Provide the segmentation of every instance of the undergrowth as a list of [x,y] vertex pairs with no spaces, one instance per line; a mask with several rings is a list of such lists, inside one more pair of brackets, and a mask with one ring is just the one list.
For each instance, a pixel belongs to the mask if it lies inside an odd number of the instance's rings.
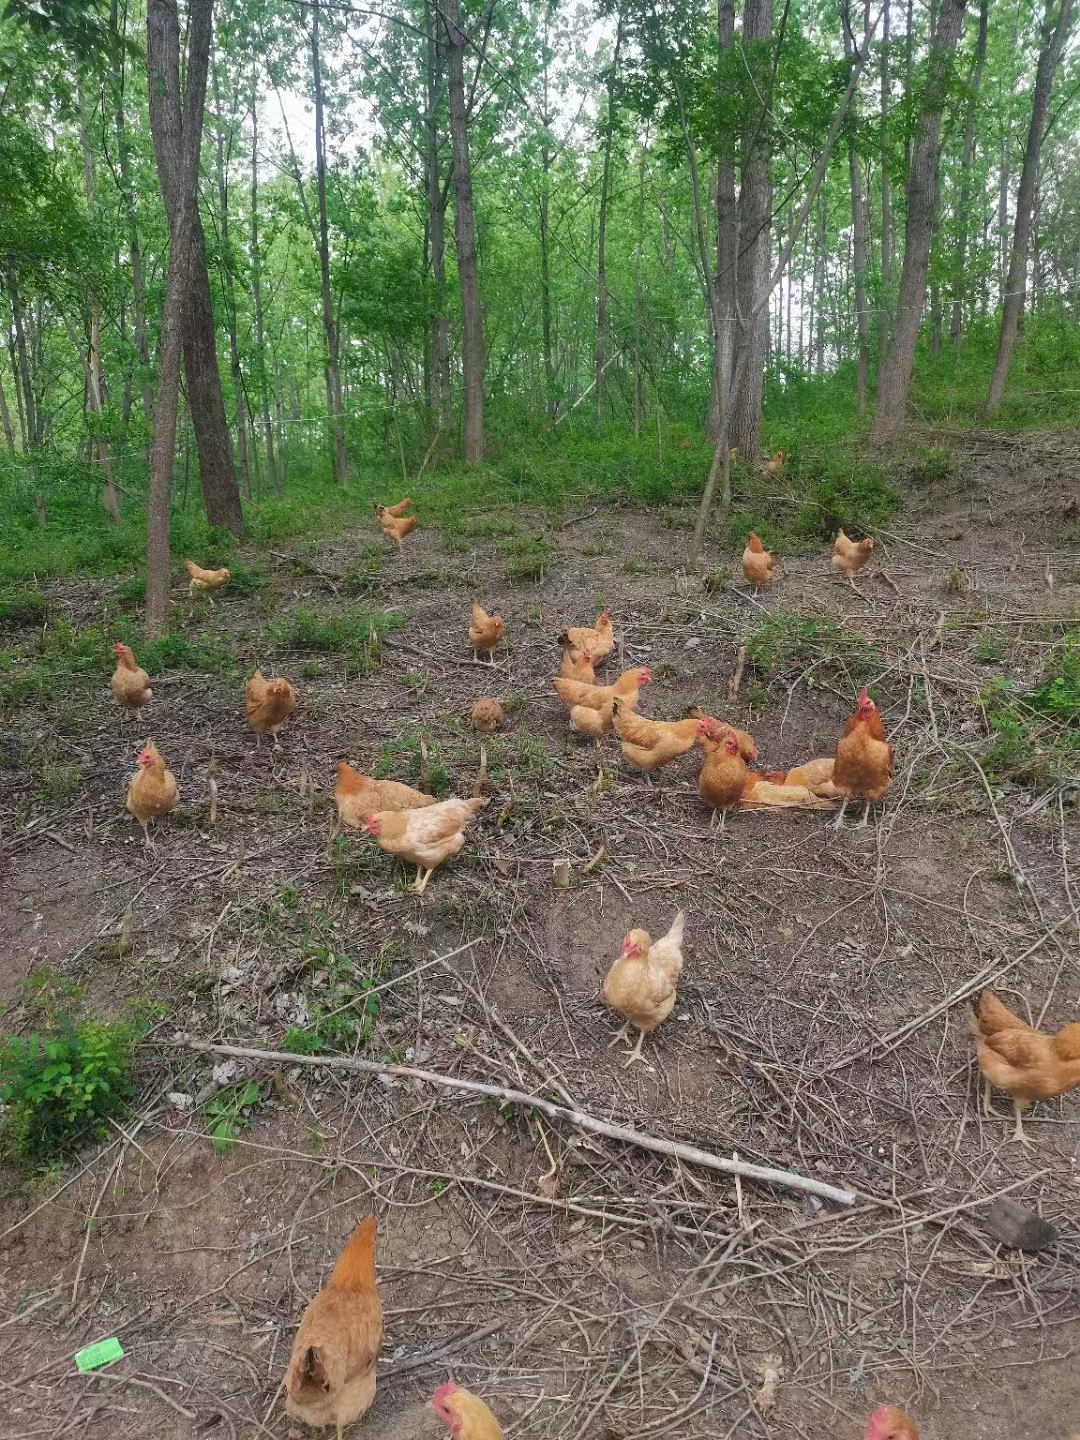
[[1080,784],[1080,630],[1069,632],[1051,654],[1050,660],[1036,684],[1025,689],[1016,682],[999,676],[982,689],[979,699],[985,715],[990,739],[980,760],[988,777],[996,783],[1011,782],[1041,785]]

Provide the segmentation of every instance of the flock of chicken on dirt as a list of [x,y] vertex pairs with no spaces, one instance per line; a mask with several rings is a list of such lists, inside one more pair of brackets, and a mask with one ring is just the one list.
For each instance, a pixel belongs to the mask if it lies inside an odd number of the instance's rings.
[[[836,808],[835,828],[841,828],[851,799],[865,802],[860,828],[890,788],[894,760],[877,707],[864,688],[831,757],[812,759],[785,772],[750,769],[758,757],[753,736],[699,710],[672,722],[638,714],[641,690],[651,680],[647,666],[627,670],[609,683],[598,682],[596,670],[616,649],[612,618],[603,612],[592,626],[565,629],[560,670],[552,683],[573,728],[601,744],[614,732],[627,764],[649,776],[697,746],[702,754],[697,791],[723,829],[729,809]],[[314,1298],[300,1325],[285,1381],[288,1412],[315,1425],[345,1425],[364,1413],[372,1399],[383,1326],[374,1273],[375,1217],[370,1215],[354,1232],[325,1290]],[[489,801],[479,793],[485,772],[484,755],[473,797],[441,800],[403,783],[362,775],[342,759],[334,793],[339,826],[368,832],[386,852],[418,867],[412,891],[422,896],[436,868],[462,851],[469,822]],[[972,1019],[982,1077],[983,1110],[989,1117],[991,1086],[1011,1094],[1016,1118],[1013,1138],[1027,1144],[1020,1113],[1035,1100],[1054,1098],[1080,1085],[1080,1023],[1048,1035],[1028,1026],[986,990]],[[655,941],[642,928],[630,931],[603,984],[603,999],[627,1022],[612,1044],[639,1035],[624,1064],[642,1060],[643,1041],[671,1014],[681,973],[684,915],[680,910],[667,934]],[[148,823],[176,808],[180,790],[159,749],[148,739],[128,788],[126,808],[138,821],[150,846]],[[258,670],[246,684],[246,719],[258,742],[267,733],[280,749],[279,731],[296,709],[296,692],[286,678],[265,679]],[[451,1384],[437,1391],[432,1405],[460,1440],[497,1440],[503,1433],[484,1401]],[[112,692],[124,711],[138,711],[153,697],[149,678],[126,645],[117,644]],[[473,603],[467,639],[474,653],[487,652],[490,665],[505,636],[504,620]],[[835,540],[831,565],[851,582],[872,556],[873,538],[851,541],[841,530]],[[917,1430],[904,1412],[887,1408],[876,1412],[867,1423],[866,1440],[917,1440]],[[745,579],[757,590],[773,581],[774,558],[751,532],[742,560]],[[400,544],[417,525],[409,499],[375,510],[385,534]],[[205,570],[187,560],[191,596],[213,596],[228,585],[229,569]],[[496,731],[506,718],[497,700],[484,696],[472,707],[471,722],[481,734]]]

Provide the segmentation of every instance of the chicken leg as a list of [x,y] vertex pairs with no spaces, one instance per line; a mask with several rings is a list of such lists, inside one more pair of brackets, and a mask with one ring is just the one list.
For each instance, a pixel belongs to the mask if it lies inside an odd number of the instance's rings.
[[839,830],[843,828],[843,820],[846,809],[851,797],[850,792],[848,792],[843,795],[840,809],[832,826],[833,830]]
[[1019,1102],[1014,1098],[1013,1102],[1014,1106],[1015,1120],[1014,1130],[1007,1143],[1019,1143],[1027,1149],[1035,1149],[1035,1143],[1027,1138],[1022,1123],[1022,1111]]
[[862,818],[859,824],[856,828],[860,830],[866,829],[868,825],[871,807],[870,801],[864,801],[864,809]]
[[641,1052],[646,1033],[644,1030],[639,1030],[638,1037],[636,1045],[624,1061],[622,1068],[627,1069],[636,1062],[647,1064]]
[[630,1038],[630,1022],[626,1021],[614,1037],[609,1043],[607,1048],[612,1048],[620,1043],[625,1043],[629,1044]]
[[434,872],[434,867],[426,868],[418,866],[417,880],[411,888],[414,894],[420,896],[424,894],[431,876]]

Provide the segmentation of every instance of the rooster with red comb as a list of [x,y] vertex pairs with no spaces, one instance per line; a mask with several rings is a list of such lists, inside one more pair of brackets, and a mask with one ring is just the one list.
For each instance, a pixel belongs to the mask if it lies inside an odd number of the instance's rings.
[[841,829],[845,811],[853,796],[861,798],[866,806],[859,828],[864,828],[868,822],[870,806],[884,798],[891,785],[893,762],[893,749],[887,742],[878,709],[864,687],[860,693],[856,711],[849,720],[836,749],[833,776],[834,787],[842,795],[842,804],[833,828]]

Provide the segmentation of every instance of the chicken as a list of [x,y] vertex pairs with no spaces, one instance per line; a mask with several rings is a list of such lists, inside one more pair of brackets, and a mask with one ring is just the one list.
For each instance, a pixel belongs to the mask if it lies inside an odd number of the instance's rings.
[[614,631],[610,615],[605,611],[598,616],[594,627],[573,627],[565,629],[560,636],[561,641],[576,660],[584,650],[588,650],[595,665],[609,656],[614,648]]
[[230,571],[227,567],[215,570],[205,570],[189,560],[185,560],[185,566],[190,577],[189,594],[193,596],[204,594],[211,597],[227,585],[230,578]]
[[138,666],[131,648],[118,642],[113,648],[118,663],[110,682],[110,687],[124,714],[130,711],[137,711],[153,697],[147,672]]
[[919,1433],[914,1423],[903,1410],[891,1406],[878,1408],[868,1419],[865,1434],[865,1440],[919,1440]]
[[788,782],[783,772],[760,772],[752,771],[747,774],[740,800],[740,809],[753,810],[787,808],[830,809],[834,808],[830,800],[818,797],[805,784]]
[[997,1115],[990,1104],[992,1086],[1007,1091],[1012,1096],[1015,1116],[1014,1141],[1029,1145],[1023,1130],[1022,1111],[1035,1101],[1053,1098],[1080,1087],[1080,1023],[1069,1024],[1055,1034],[1047,1035],[1031,1027],[1005,1007],[990,990],[981,994],[977,1011],[971,1016],[971,1026],[977,1042],[977,1055],[983,1079],[983,1112],[988,1116]]
[[764,466],[765,472],[771,476],[775,476],[781,473],[785,467],[787,462],[790,457],[787,452],[777,451],[771,459],[767,460]]
[[570,725],[572,729],[589,736],[600,743],[603,736],[613,729],[613,702],[609,701],[598,709],[594,709],[586,705],[573,705],[569,713]]
[[470,718],[473,728],[481,733],[493,733],[505,722],[505,713],[500,703],[491,697],[480,697],[473,706],[470,714]]
[[750,531],[748,541],[742,557],[742,566],[745,579],[748,583],[753,585],[755,595],[761,586],[771,583],[773,576],[774,558],[771,552],[765,550],[756,532]]
[[739,738],[732,729],[720,740],[714,739],[707,716],[698,721],[697,739],[706,756],[698,779],[698,789],[701,797],[715,812],[710,827],[716,824],[716,815],[719,814],[721,829],[725,828],[727,810],[740,804],[748,772],[746,762],[742,756]]
[[397,781],[371,778],[358,772],[343,759],[338,764],[334,797],[340,823],[349,828],[360,829],[369,816],[377,812],[396,811],[426,807],[436,803],[434,797]]
[[624,700],[630,709],[636,708],[639,688],[649,683],[651,675],[647,667],[640,667],[624,672],[613,684],[605,686],[593,685],[558,677],[552,681],[556,693],[569,710],[578,705],[601,711],[615,697]]
[[813,795],[831,798],[840,794],[833,780],[835,761],[834,757],[823,757],[808,761],[787,771],[784,777],[784,783],[788,785],[801,785],[808,789]]
[[172,811],[178,803],[179,791],[175,778],[167,768],[164,758],[154,744],[149,739],[137,758],[137,769],[129,784],[126,800],[126,808],[142,826],[146,847],[152,847],[148,829],[148,820]]
[[257,737],[257,744],[261,744],[261,736],[268,732],[273,738],[275,748],[281,748],[278,732],[297,707],[293,686],[282,677],[266,681],[259,670],[247,681],[245,710],[248,724]]
[[741,755],[748,764],[754,763],[758,757],[758,751],[753,736],[723,721],[710,716],[696,708],[691,708],[689,713],[694,719],[707,721],[709,738],[719,742],[729,733],[734,734],[738,740]]
[[587,684],[595,684],[596,678],[590,650],[586,649],[581,652],[576,657],[571,647],[567,646],[564,650],[563,659],[560,668],[560,678],[572,679]]
[[638,715],[617,697],[612,700],[613,726],[620,740],[624,757],[633,767],[647,772],[651,772],[687,753],[696,742],[699,722],[695,717],[673,722],[654,721]]
[[857,542],[851,541],[841,528],[836,535],[832,560],[832,567],[846,576],[850,584],[854,587],[854,575],[868,563],[874,546],[873,538],[867,537]]
[[400,550],[403,539],[415,529],[417,522],[416,516],[399,516],[395,512],[403,502],[399,502],[392,510],[375,503],[375,512],[385,535],[396,541]]
[[842,804],[834,828],[841,828],[845,812],[852,795],[857,795],[865,801],[864,813],[859,828],[864,828],[868,822],[870,806],[884,797],[890,787],[893,762],[893,748],[887,744],[882,723],[876,706],[864,687],[860,694],[857,711],[849,720],[836,749],[833,777],[836,792],[842,796]]
[[385,513],[393,517],[398,518],[402,517],[406,511],[413,503],[410,497],[407,497],[391,506],[382,507]]
[[505,627],[503,618],[498,615],[488,615],[478,603],[473,602],[471,614],[472,620],[468,632],[468,637],[475,659],[478,651],[485,650],[489,653],[489,663],[494,665],[493,651],[503,637]]
[[611,967],[605,979],[602,991],[604,1002],[624,1016],[626,1023],[608,1047],[629,1039],[629,1027],[633,1024],[639,1031],[637,1043],[624,1062],[624,1069],[643,1058],[641,1052],[645,1035],[657,1028],[670,1013],[675,1003],[677,985],[683,965],[682,948],[685,914],[679,910],[667,935],[654,942],[645,930],[635,929],[625,936],[622,952]]
[[376,1368],[383,1335],[382,1311],[375,1271],[376,1217],[370,1214],[353,1231],[332,1273],[328,1285],[313,1298],[300,1321],[284,1380],[287,1413],[316,1427],[335,1425],[340,1440],[345,1426],[362,1416],[371,1404],[376,1390]]
[[485,1402],[474,1394],[450,1382],[440,1387],[433,1396],[431,1403],[434,1410],[448,1426],[455,1440],[504,1440],[503,1431]]
[[467,800],[453,798],[416,810],[375,812],[365,820],[364,826],[374,837],[384,851],[418,867],[417,879],[411,889],[418,895],[424,894],[433,871],[446,860],[457,855],[464,846],[464,830],[477,811],[488,803],[487,798],[477,796]]

